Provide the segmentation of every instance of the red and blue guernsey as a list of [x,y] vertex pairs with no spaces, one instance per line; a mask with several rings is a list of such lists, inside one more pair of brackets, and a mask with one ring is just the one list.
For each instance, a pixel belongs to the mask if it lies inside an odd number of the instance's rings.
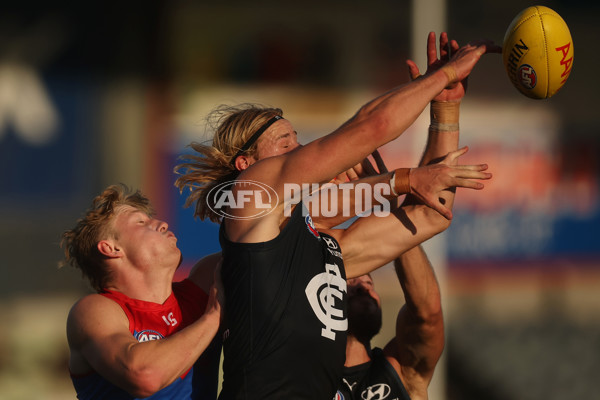
[[[104,291],[102,295],[118,303],[123,309],[129,320],[129,329],[133,336],[140,342],[163,339],[181,330],[196,320],[204,313],[208,298],[207,294],[192,282],[186,279],[180,282],[173,283],[173,294],[162,304],[132,299],[119,292],[113,291]],[[217,395],[219,360],[221,348],[220,335],[217,334],[214,340],[195,364],[185,373],[171,384],[147,398],[155,400],[174,399],[215,399]],[[116,386],[95,372],[82,376],[70,375],[79,400],[97,400],[101,399],[120,400],[131,400],[135,398],[124,390]]]

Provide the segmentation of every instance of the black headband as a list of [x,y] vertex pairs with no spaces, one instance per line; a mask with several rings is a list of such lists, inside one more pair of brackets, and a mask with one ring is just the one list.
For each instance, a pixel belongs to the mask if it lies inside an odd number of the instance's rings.
[[276,115],[270,119],[253,134],[250,138],[240,149],[233,158],[231,162],[232,165],[235,165],[235,160],[252,146],[256,141],[272,124],[284,117]]

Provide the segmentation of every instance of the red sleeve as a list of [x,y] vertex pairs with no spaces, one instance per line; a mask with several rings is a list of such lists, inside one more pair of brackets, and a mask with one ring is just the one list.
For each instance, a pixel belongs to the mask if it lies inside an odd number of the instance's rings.
[[183,281],[173,283],[173,292],[180,306],[183,320],[182,323],[182,328],[190,324],[199,318],[205,311],[208,299],[208,295],[203,290],[188,279],[184,279]]

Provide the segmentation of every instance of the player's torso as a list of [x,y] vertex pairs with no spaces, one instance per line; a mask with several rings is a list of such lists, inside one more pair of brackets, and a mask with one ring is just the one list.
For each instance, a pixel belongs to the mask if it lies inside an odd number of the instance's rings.
[[[324,393],[330,392],[329,400],[335,391],[328,389],[339,378],[345,355],[346,330],[347,326],[345,303],[346,289],[345,274],[339,246],[334,239],[315,230],[309,217],[304,217],[299,206],[277,238],[268,242],[247,245],[232,243],[222,239],[224,259],[222,274],[226,297],[224,398],[242,385],[257,391],[255,398],[286,396],[301,398],[307,393],[314,393],[315,387],[324,387]],[[306,370],[314,372],[307,376]]]

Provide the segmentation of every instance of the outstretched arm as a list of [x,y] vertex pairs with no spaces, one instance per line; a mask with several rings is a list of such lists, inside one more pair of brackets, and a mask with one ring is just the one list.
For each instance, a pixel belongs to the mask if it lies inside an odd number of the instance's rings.
[[[431,100],[438,95],[447,87],[451,87],[461,80],[467,77],[481,56],[489,52],[501,52],[501,47],[495,45],[490,41],[477,41],[458,49],[441,69],[432,69],[420,78],[394,89],[364,105],[352,118],[330,134],[315,140],[306,145],[279,156],[262,159],[243,171],[239,176],[238,180],[255,180],[267,185],[277,193],[271,207],[277,207],[276,211],[261,219],[247,219],[247,215],[257,215],[258,205],[249,203],[242,208],[231,210],[237,218],[225,220],[226,232],[231,240],[239,242],[257,242],[269,240],[277,236],[284,218],[285,207],[291,202],[285,198],[285,184],[300,185],[304,183],[317,184],[328,182],[342,172],[354,166],[378,148],[396,138],[412,124]],[[385,262],[391,261],[395,256]]]
[[[358,220],[350,227],[343,231],[332,231],[342,247],[347,276],[349,278],[363,275],[391,261],[404,252],[446,229],[449,224],[447,220],[415,200],[419,198],[418,194],[409,197],[403,206],[386,217],[372,216]],[[458,146],[459,131],[458,120],[458,108],[465,93],[466,81],[461,81],[442,92],[435,98],[431,108],[431,122],[426,150],[422,160],[422,165],[438,159],[443,155],[448,154],[440,165],[441,168],[449,168],[457,163],[458,157],[466,152],[466,148],[455,150]],[[455,41],[449,42],[445,32],[440,38],[440,58],[437,57],[435,36],[432,32],[427,39],[428,70],[439,68],[449,58],[452,51],[461,51]],[[484,164],[463,168],[461,179],[490,179],[492,174],[484,172],[488,167]],[[451,210],[454,199],[454,187],[439,193],[439,203]],[[419,72],[414,63],[409,62],[409,67],[412,77],[416,78]],[[484,186],[480,184],[473,189],[480,189]]]
[[[416,168],[400,168],[388,173],[384,165],[379,166],[381,174],[372,169],[371,175],[364,169],[359,173],[352,169],[354,179],[348,182],[337,179],[320,187],[318,191],[302,196],[303,201],[308,208],[313,222],[318,229],[331,229],[364,212],[380,212],[395,209],[398,196],[407,195],[412,195],[419,201],[435,210],[448,220],[452,219],[451,209],[440,196],[441,192],[449,188],[463,187],[479,189],[481,184],[473,181],[465,171],[477,166],[448,165],[438,158],[427,165],[422,164]],[[427,150],[429,155],[434,154],[443,147],[436,142],[448,142],[446,147],[451,148],[454,141],[450,136],[447,140],[430,140]],[[384,164],[380,158],[378,164]],[[348,172],[343,176],[351,176]],[[481,180],[481,175],[475,177]]]
[[500,52],[501,48],[488,41],[477,41],[456,50],[450,61],[446,60],[443,68],[432,70],[425,74],[421,78],[400,86],[376,98],[365,105],[349,120],[332,133],[281,156],[268,158],[258,162],[240,175],[240,179],[258,179],[272,187],[279,193],[283,193],[283,184],[288,183],[325,183],[344,171],[354,166],[378,148],[396,138],[412,124],[431,100],[446,88],[467,77],[482,55],[488,52]]
[[[430,207],[420,204],[406,204],[384,216],[373,214],[367,217],[360,218],[345,230],[332,230],[328,231],[339,243],[343,253],[347,279],[366,274],[393,260],[401,254],[446,229],[449,225],[449,220]],[[484,171],[488,167],[484,164],[472,166],[461,166],[459,179],[469,180],[474,179],[489,179],[492,175]],[[454,164],[457,158],[467,151],[466,147],[450,153],[439,165],[442,169],[448,170],[450,165]],[[439,193],[440,203],[451,206],[454,195],[453,190],[445,190]],[[477,185],[473,189],[482,189],[484,185],[478,182],[472,182]]]

